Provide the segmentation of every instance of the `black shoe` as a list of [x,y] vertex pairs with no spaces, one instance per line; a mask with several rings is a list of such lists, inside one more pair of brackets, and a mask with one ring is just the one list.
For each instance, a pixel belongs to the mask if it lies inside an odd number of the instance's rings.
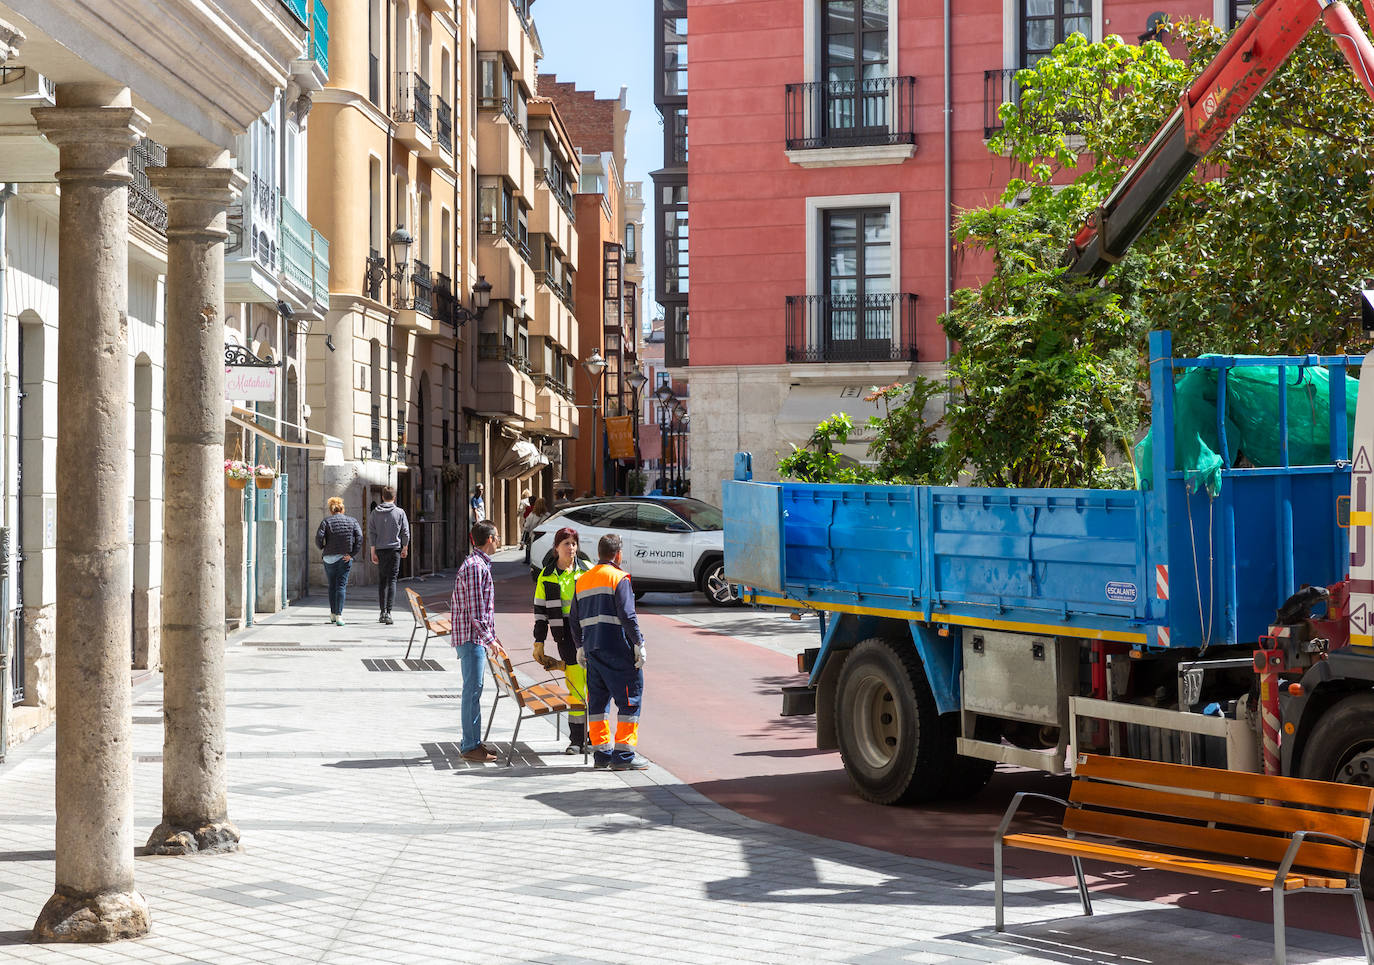
[[600,754],[594,756],[593,760],[594,768],[597,769],[608,769],[612,767],[612,759],[608,756],[603,758]]
[[394,621],[389,611],[382,615],[382,622],[385,624],[390,625],[394,624]]
[[648,759],[637,754],[636,753],[630,761],[613,761],[609,766],[610,770],[615,771],[645,770],[649,767],[651,763]]
[[386,620],[386,613],[382,612],[379,616],[379,623],[385,624]]

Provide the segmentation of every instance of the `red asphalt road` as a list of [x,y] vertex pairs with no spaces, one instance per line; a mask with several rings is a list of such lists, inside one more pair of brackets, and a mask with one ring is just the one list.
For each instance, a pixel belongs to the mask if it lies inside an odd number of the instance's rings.
[[[813,717],[780,718],[782,685],[803,682],[792,657],[654,611],[652,594],[642,603],[639,618],[647,642],[646,679],[639,749],[682,781],[718,803],[754,819],[827,838],[985,871],[992,878],[992,836],[1012,796],[1021,789],[1067,797],[1068,780],[1028,770],[1000,767],[987,787],[971,800],[889,808],[864,801],[852,791],[837,752],[816,750]],[[1271,897],[1268,891],[1166,873],[1089,863],[1085,866],[1093,894],[1150,900],[1257,921],[1271,921]],[[498,631],[515,660],[532,647],[531,584],[527,575],[501,580],[497,574]],[[1345,897],[1297,894],[1287,900],[1289,925],[1358,938],[1357,924]],[[1073,880],[1066,858],[1011,850],[1004,853],[1008,875],[1054,881],[1072,890]],[[1060,815],[1026,804],[1021,830],[1055,828]]]

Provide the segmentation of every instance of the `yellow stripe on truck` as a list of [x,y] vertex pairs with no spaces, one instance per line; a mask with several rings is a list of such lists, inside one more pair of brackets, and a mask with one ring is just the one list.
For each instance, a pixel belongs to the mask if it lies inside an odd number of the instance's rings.
[[[948,614],[934,614],[930,622],[999,630],[1112,641],[1145,645],[1148,636],[1144,633],[1049,625],[988,619]],[[754,594],[751,601],[760,604],[799,609],[809,609],[863,615],[885,616],[905,620],[926,621],[924,612],[827,603],[801,603],[791,599]],[[1374,639],[1366,637],[1373,646]]]

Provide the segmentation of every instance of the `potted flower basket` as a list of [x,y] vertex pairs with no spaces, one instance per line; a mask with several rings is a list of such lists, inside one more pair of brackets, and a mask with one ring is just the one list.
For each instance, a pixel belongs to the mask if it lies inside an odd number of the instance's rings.
[[229,488],[240,490],[245,488],[249,479],[253,476],[253,470],[248,464],[238,459],[225,460],[224,469],[226,483]]
[[271,489],[274,484],[276,472],[272,467],[260,464],[254,467],[253,473],[256,487],[260,489]]

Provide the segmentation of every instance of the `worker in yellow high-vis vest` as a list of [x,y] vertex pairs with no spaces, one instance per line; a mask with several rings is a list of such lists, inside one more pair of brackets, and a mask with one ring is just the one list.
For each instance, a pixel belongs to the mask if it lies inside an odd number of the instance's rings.
[[[586,672],[577,662],[575,645],[572,640],[567,621],[577,579],[590,569],[590,561],[579,553],[578,533],[570,527],[564,527],[555,532],[554,545],[555,558],[538,573],[534,597],[534,659],[548,670],[563,669],[570,696],[585,706],[586,698]],[[580,751],[586,742],[585,713],[581,710],[568,712],[570,742],[564,753],[572,754]],[[551,633],[558,658],[545,654],[546,640]]]
[[[578,579],[568,618],[579,661],[587,670],[588,712],[588,735],[594,750],[595,767],[616,770],[644,770],[651,763],[637,753],[639,722],[643,690],[644,640],[637,621],[630,577],[622,568],[622,540],[610,533],[598,541],[598,564]],[[609,713],[612,702],[616,705],[617,721],[612,745]]]

